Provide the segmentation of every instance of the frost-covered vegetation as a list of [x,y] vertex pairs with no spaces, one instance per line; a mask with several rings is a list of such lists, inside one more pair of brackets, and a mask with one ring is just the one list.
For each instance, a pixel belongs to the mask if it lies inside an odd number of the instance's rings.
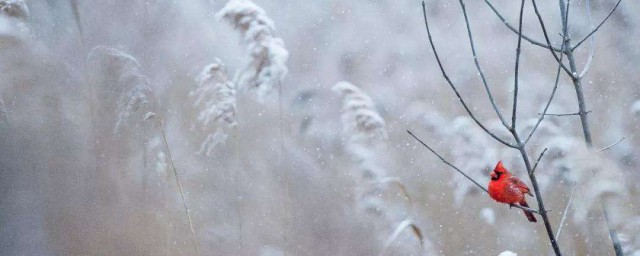
[[[520,153],[493,140],[465,112],[443,78],[427,40],[420,1],[396,1],[277,1],[273,0],[187,1],[84,1],[0,0],[0,235],[2,255],[196,255],[218,255],[546,255],[552,253],[543,224],[528,223],[520,211],[494,202],[479,188],[441,162],[405,132],[412,130],[482,185],[488,183],[490,170],[500,159],[516,176],[527,177]],[[640,81],[639,75],[640,1],[623,1],[608,21],[575,54],[579,67],[590,65],[582,80],[587,101],[594,148],[586,148],[578,115],[545,117],[525,150],[533,156],[548,148],[535,173],[552,223],[556,229],[568,208],[558,241],[566,255],[613,255],[608,227],[616,229],[626,255],[640,255],[640,137]],[[432,1],[426,1],[431,29],[445,68],[474,113],[497,137],[507,140],[511,136],[492,109],[472,59],[464,18],[456,1]],[[483,1],[466,1],[478,57],[500,111],[510,113],[513,94],[513,68],[517,38]],[[557,66],[549,50],[522,41],[518,133],[527,134],[534,128],[553,88]],[[569,38],[576,44],[609,13],[617,1],[592,1],[589,13],[585,1],[571,1]],[[572,80],[563,74],[548,114],[576,113],[578,106]],[[537,1],[554,44],[562,42],[559,3]],[[522,31],[539,42],[544,41],[536,16],[527,0]],[[492,1],[510,24],[516,26],[520,1]],[[603,216],[603,206],[608,209],[608,225]]]

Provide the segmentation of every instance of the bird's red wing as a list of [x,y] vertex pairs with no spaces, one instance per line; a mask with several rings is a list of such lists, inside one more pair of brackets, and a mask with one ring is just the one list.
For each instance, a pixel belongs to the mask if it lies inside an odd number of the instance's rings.
[[533,196],[528,186],[522,181],[516,177],[514,176],[513,176],[508,179],[523,193],[526,193],[530,195],[531,196]]

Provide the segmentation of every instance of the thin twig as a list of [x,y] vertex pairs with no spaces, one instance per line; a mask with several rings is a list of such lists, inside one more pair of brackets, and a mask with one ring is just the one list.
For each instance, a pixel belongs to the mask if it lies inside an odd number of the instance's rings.
[[[562,68],[570,77],[575,78],[577,75],[573,73],[570,69],[563,64],[561,59],[557,56],[556,51],[553,50],[551,44],[544,22],[540,13],[537,7],[535,0],[532,0],[533,7],[541,27],[545,40],[547,44],[547,48],[551,50],[550,51],[555,59],[559,64]],[[567,35],[567,32],[562,34]]]
[[[579,80],[580,79],[587,73],[590,68],[594,56],[595,42],[595,35],[594,35],[590,37],[590,50],[588,58],[586,63],[582,71],[578,76]],[[593,29],[592,18],[591,11],[590,0],[586,0],[586,9],[587,17],[589,25],[589,29]]]
[[472,34],[472,32],[465,5],[463,0],[459,0],[460,5],[462,10],[466,25],[468,36],[473,57],[476,68],[480,76],[485,89],[493,108],[502,124],[508,129],[510,129],[495,102],[494,98],[488,85],[483,71],[479,63]]
[[[538,185],[536,175],[531,171],[533,170],[529,158],[525,149],[525,145],[520,138],[516,129],[511,129],[511,134],[512,134],[523,160],[529,174],[529,177],[537,200],[538,206],[550,243],[556,256],[561,256],[562,254],[560,247],[554,235],[549,218],[546,211],[540,190]],[[562,64],[562,60],[557,56],[555,51],[553,50],[541,16],[536,6],[535,0],[531,0],[545,37],[545,39],[549,47],[550,51],[560,66],[567,68]],[[570,77],[576,77],[572,73]]]
[[623,0],[619,0],[614,7],[610,12],[603,20],[598,26],[589,33],[581,40],[575,45],[573,46],[571,50],[573,51],[574,50],[578,47],[584,42],[591,36],[600,29],[600,28],[611,16],[615,11],[621,2]]
[[[579,112],[575,112],[577,113],[567,113],[563,114],[551,113],[538,113],[538,115],[554,116],[558,117],[569,116],[579,116],[582,114]],[[591,111],[586,111],[587,114],[593,112]]]
[[[518,31],[510,24],[506,21],[506,20],[500,13],[488,0],[484,0],[484,1],[496,15],[503,23],[503,24],[507,26],[508,29],[517,34],[518,34]],[[523,34],[520,36],[525,40],[534,45],[536,45],[544,48],[548,48],[549,46],[541,42],[535,40]],[[558,52],[563,52],[563,50],[552,46],[552,49]]]
[[[237,125],[233,127],[233,137],[235,146],[234,149],[234,157],[236,166],[234,167],[235,173],[235,187],[236,205],[238,221],[238,236],[239,248],[243,247],[242,231],[243,233],[243,218],[244,214],[243,213],[242,196],[240,192],[241,190],[240,172],[241,166],[240,160],[239,139],[238,135],[239,133]],[[239,120],[237,112],[236,114],[236,120]]]
[[[525,139],[524,144],[526,145],[533,135],[541,123],[544,119],[547,112],[558,88],[561,68],[561,64],[558,64],[558,67],[556,72],[556,76],[552,92],[549,98],[541,115],[533,128]],[[567,23],[564,23],[563,28],[562,39],[563,43],[561,47],[561,51],[565,49],[565,45],[564,43],[566,39]],[[568,7],[563,14],[563,19],[566,20],[568,19],[569,11]],[[564,55],[560,55],[560,63],[562,62]]]
[[545,153],[548,149],[549,148],[545,148],[541,153],[536,161],[536,162],[533,167],[531,171],[530,175],[535,173],[535,171],[538,165]]
[[601,152],[609,149],[615,146],[620,143],[626,139],[627,138],[623,137],[621,139],[610,145],[596,151],[596,153],[600,153]]
[[524,10],[525,0],[522,0],[521,3],[519,18],[518,37],[516,52],[515,68],[514,83],[514,94],[512,112],[512,117],[511,130],[516,130],[517,108],[518,91],[519,87],[518,85],[519,71],[519,65],[521,52],[522,32],[523,16]]
[[[408,133],[421,144],[425,147],[431,152],[435,155],[443,162],[461,174],[481,189],[486,193],[489,194],[488,189],[481,185],[480,184],[457,167],[445,159],[433,149],[415,135],[411,132],[412,131],[407,130]],[[540,211],[518,205],[513,204],[509,206],[512,207],[518,208],[523,210],[541,215]]]
[[284,201],[285,209],[285,219],[283,222],[283,238],[285,246],[284,256],[288,256],[289,246],[289,239],[287,231],[289,227],[290,211],[290,199],[291,201],[290,186],[288,168],[285,168],[284,164],[285,150],[284,134],[283,101],[283,89],[282,82],[278,79],[278,85],[279,123],[279,134],[280,146],[278,159],[279,165],[282,171],[284,176],[285,188],[285,193],[286,197]]
[[448,76],[441,62],[433,41],[429,26],[427,17],[426,12],[426,5],[424,1],[422,3],[423,10],[423,14],[426,28],[428,35],[428,39],[433,52],[443,76],[450,86],[454,92],[468,114],[480,128],[484,130],[488,134],[496,140],[501,143],[512,148],[516,148],[513,144],[506,141],[502,139],[492,132],[487,129],[475,116],[471,111],[453,83]]
[[556,233],[556,239],[558,239],[562,230],[564,223],[565,222],[568,210],[571,204],[574,193],[575,191],[576,185],[574,182],[572,189],[570,196],[570,197],[563,213],[560,224],[559,223],[558,229]]
[[197,240],[193,223],[190,213],[190,210],[188,206],[185,198],[183,189],[175,166],[174,161],[170,152],[167,139],[166,134],[163,128],[162,121],[159,115],[156,114],[155,116],[161,131],[163,138],[164,143],[167,151],[167,155],[170,161],[179,190],[185,211],[187,216],[194,245],[195,255],[199,255]]
[[480,185],[480,184],[457,167],[452,164],[445,159],[433,149],[415,135],[411,132],[412,131],[407,130],[408,133],[421,144],[425,147],[435,155],[443,162],[449,166],[454,169],[472,182],[477,186],[487,193],[488,193],[488,191],[484,186]]

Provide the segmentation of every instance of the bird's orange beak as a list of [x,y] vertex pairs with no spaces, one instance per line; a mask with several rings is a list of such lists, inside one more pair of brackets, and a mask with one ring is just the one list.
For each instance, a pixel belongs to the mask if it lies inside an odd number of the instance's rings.
[[496,174],[498,173],[492,172],[491,171],[490,176],[492,179],[496,179],[498,175]]

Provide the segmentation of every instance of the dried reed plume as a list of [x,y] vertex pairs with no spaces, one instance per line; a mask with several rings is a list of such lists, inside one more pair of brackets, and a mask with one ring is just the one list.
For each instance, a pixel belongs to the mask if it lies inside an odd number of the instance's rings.
[[[562,179],[569,182],[575,182],[577,187],[576,192],[577,195],[575,199],[573,219],[576,224],[581,225],[589,221],[588,215],[591,211],[599,209],[600,205],[598,203],[601,198],[608,200],[608,206],[612,209],[616,208],[615,215],[609,220],[615,225],[620,224],[623,220],[619,214],[624,214],[624,210],[625,206],[620,204],[623,202],[628,202],[629,196],[628,191],[626,187],[624,174],[616,164],[602,155],[589,148],[585,147],[583,142],[579,138],[564,136],[559,136],[549,140],[545,143],[549,149],[547,153],[548,171],[543,175],[550,175],[550,173],[554,173]],[[558,177],[548,177],[552,179]]]
[[178,188],[189,224],[196,256],[199,252],[196,235],[190,212],[179,176],[173,160],[161,118],[156,111],[158,105],[150,87],[146,76],[142,73],[140,64],[134,57],[118,49],[103,46],[99,46],[92,49],[88,58],[100,76],[102,86],[100,88],[100,100],[105,102],[107,111],[115,104],[116,112],[114,133],[118,133],[125,128],[135,131],[135,137],[138,137],[142,124],[149,124],[151,120],[155,120],[155,124],[147,125],[152,130],[145,133],[145,149],[155,163],[154,169],[158,172],[164,172],[167,167],[167,159],[171,166]]
[[[418,250],[431,250],[430,243],[425,243],[425,239],[421,230],[407,215],[407,210],[402,207],[395,207],[390,198],[386,198],[382,195],[388,193],[391,184],[396,184],[406,199],[410,199],[402,183],[396,178],[387,176],[387,171],[380,164],[378,160],[383,154],[386,148],[385,142],[387,137],[387,133],[384,120],[375,109],[373,102],[370,97],[357,87],[347,82],[339,82],[331,89],[342,97],[342,113],[341,117],[345,150],[351,157],[360,172],[356,180],[358,187],[357,199],[359,206],[365,215],[372,218],[376,233],[380,235],[379,239],[384,240],[382,251],[388,250],[397,240],[396,249],[406,255],[415,253],[416,249],[415,245],[404,231],[409,229],[412,235],[418,239],[420,246]],[[400,234],[404,234],[405,238],[399,239]]]
[[[100,88],[105,95],[105,100],[109,103],[116,102],[118,114],[113,133],[117,133],[133,119],[137,122],[142,121],[143,115],[152,110],[151,102],[155,102],[154,96],[149,86],[147,77],[142,74],[140,65],[136,59],[130,55],[118,49],[104,46],[97,46],[91,50],[88,58],[90,63],[94,64],[97,69],[105,69],[100,73],[105,74],[102,78],[105,82],[105,88]],[[136,118],[131,117],[135,114]]]
[[[134,57],[118,49],[104,46],[99,46],[92,49],[88,56],[89,62],[94,71],[93,78],[98,80],[99,84],[97,102],[102,105],[102,111],[106,111],[106,115],[102,115],[106,122],[115,122],[114,133],[119,133],[126,125],[132,125],[131,130],[135,132],[135,137],[143,139],[144,143],[145,156],[149,161],[145,161],[145,168],[147,163],[153,163],[155,171],[161,174],[166,174],[167,166],[166,152],[161,143],[162,137],[156,124],[142,121],[150,118],[151,113],[155,113],[157,104],[156,100],[149,86],[146,76],[142,74],[140,65]],[[135,129],[144,126],[146,129]]]
[[241,89],[245,89],[256,90],[257,98],[259,102],[264,102],[266,96],[272,92],[274,87],[280,83],[284,78],[288,71],[286,65],[289,53],[285,48],[283,40],[275,36],[275,27],[273,21],[268,17],[263,9],[248,0],[230,0],[216,15],[217,19],[225,20],[242,33],[247,49],[249,53],[250,61],[242,71],[238,72],[235,78],[235,83]]
[[331,89],[341,96],[343,100],[342,114],[341,119],[343,126],[343,132],[348,140],[347,147],[360,146],[368,147],[381,143],[387,139],[387,132],[385,128],[385,120],[376,112],[373,102],[370,97],[357,87],[347,82],[339,82]]
[[204,153],[208,156],[214,148],[218,145],[225,142],[228,136],[228,129],[232,128],[236,126],[236,93],[235,86],[228,78],[224,65],[220,60],[216,58],[214,63],[207,65],[197,78],[197,85],[189,94],[193,102],[193,108],[198,112],[197,119],[197,123],[193,126],[199,128],[207,133],[207,137],[201,146],[199,153]]

